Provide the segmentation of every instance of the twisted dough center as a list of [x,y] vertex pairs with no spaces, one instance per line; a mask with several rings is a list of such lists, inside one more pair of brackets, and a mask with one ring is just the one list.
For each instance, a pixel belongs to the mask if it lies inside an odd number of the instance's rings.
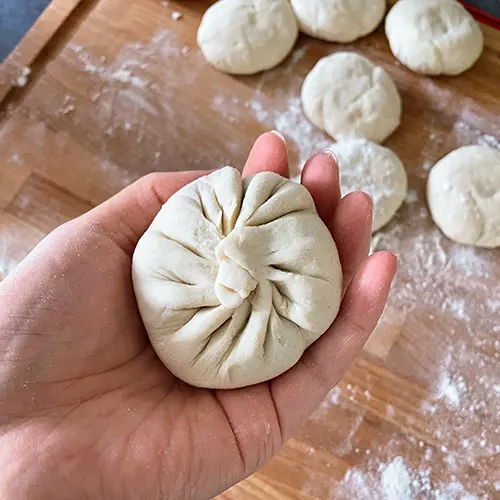
[[257,280],[244,265],[244,262],[248,261],[248,256],[242,255],[243,251],[240,245],[244,228],[235,228],[231,233],[220,242],[216,248],[215,254],[219,265],[218,273],[215,283],[215,292],[222,305],[229,309],[237,309],[256,287],[258,283]]

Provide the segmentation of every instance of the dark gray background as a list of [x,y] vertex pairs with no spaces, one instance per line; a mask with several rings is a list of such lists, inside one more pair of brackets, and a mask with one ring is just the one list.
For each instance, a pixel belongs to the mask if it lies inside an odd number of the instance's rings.
[[481,9],[482,10],[500,19],[500,0],[466,0],[466,2]]
[[0,62],[9,54],[32,25],[41,13],[50,2],[50,0],[0,0]]

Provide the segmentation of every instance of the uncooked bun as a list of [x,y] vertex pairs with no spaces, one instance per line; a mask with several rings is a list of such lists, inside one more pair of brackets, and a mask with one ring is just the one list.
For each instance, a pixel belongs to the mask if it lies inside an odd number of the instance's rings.
[[299,22],[299,26],[302,32],[313,37],[328,41],[346,43],[353,41],[372,32],[379,24],[383,17],[386,6],[386,0],[291,0],[291,4]]
[[486,146],[465,146],[453,151],[437,162],[430,172],[427,185],[427,198],[433,220],[448,238],[461,243],[475,245],[481,247],[492,248],[500,246],[500,151]]
[[389,222],[402,204],[407,194],[407,177],[405,169],[399,158],[389,149],[363,139],[356,139],[336,143],[331,148],[338,158],[340,171],[340,180],[342,196],[354,191],[362,191],[371,195],[373,199],[373,231],[377,231]]
[[284,372],[297,362],[306,348],[328,329],[338,312],[342,287],[342,274],[336,247],[330,233],[317,214],[313,200],[306,188],[270,172],[260,173],[242,180],[237,169],[227,167],[185,186],[168,200],[140,240],[135,250],[132,269],[134,289],[142,318],[154,349],[167,367],[179,378],[195,386],[213,388],[236,388],[268,380]]
[[401,100],[395,84],[384,70],[364,57],[352,52],[339,52],[323,58],[318,62],[307,76],[302,87],[301,96],[304,112],[311,122],[334,138],[339,139],[353,137],[361,137],[378,143],[383,141],[399,126],[401,113]]
[[385,30],[392,52],[398,60],[413,71],[425,74],[434,75],[444,74],[449,75],[456,75],[470,68],[480,56],[483,48],[483,36],[478,24],[465,8],[455,0],[400,0],[392,8],[386,18]]
[[223,72],[242,75],[255,73],[272,68],[280,63],[292,50],[298,35],[298,25],[292,9],[287,0],[223,0],[215,3],[205,12],[198,30],[197,37],[198,44],[206,60],[217,69]]

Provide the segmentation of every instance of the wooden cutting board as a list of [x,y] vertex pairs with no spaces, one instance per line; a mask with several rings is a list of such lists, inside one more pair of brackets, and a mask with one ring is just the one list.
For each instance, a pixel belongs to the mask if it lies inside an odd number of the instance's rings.
[[[457,146],[478,143],[498,147],[500,136],[500,33],[484,26],[486,46],[480,61],[469,72],[454,78],[428,78],[415,75],[397,63],[390,52],[382,29],[348,46],[325,43],[301,36],[291,56],[278,68],[257,76],[237,78],[217,73],[205,63],[196,46],[196,29],[208,2],[162,2],[158,0],[55,0],[0,71],[0,277],[5,277],[43,236],[64,222],[90,209],[139,177],[151,171],[211,168],[226,164],[241,167],[255,138],[262,132],[276,127],[287,137],[293,172],[298,172],[300,162],[330,144],[329,138],[314,128],[301,113],[299,94],[302,79],[320,57],[341,50],[358,51],[384,67],[397,83],[403,99],[403,124],[385,143],[406,163],[411,189],[395,220],[374,237],[373,246],[398,252],[401,266],[384,317],[361,357],[301,430],[264,469],[219,497],[223,499],[318,499],[499,498],[500,480],[500,369],[500,250],[481,251],[446,240],[432,224],[425,204],[425,179],[432,164]],[[16,86],[25,66],[32,67],[24,87]]]

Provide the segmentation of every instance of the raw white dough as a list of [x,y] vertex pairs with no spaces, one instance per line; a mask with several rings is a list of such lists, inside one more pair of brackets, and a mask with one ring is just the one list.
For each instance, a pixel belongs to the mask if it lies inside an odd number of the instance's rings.
[[197,37],[198,44],[206,60],[220,71],[233,74],[251,74],[272,68],[285,59],[292,49],[298,36],[298,25],[292,9],[288,1],[284,0],[219,0],[205,12],[198,30]]
[[404,65],[416,72],[432,75],[444,74],[449,75],[456,75],[470,68],[478,59],[483,49],[483,36],[478,24],[462,5],[455,0],[400,0],[394,6],[386,17],[385,30],[393,54]]
[[465,146],[453,151],[437,162],[430,172],[427,184],[427,197],[430,210],[433,220],[447,237],[460,243],[475,245],[481,247],[492,248],[500,246],[500,151],[486,146]]
[[363,139],[357,139],[335,143],[331,148],[337,156],[339,162],[341,190],[343,196],[353,191],[363,191],[373,196],[373,231],[377,231],[390,221],[405,199],[407,192],[407,176],[403,165],[399,158],[389,149]]
[[375,142],[382,142],[399,126],[401,113],[401,100],[395,84],[383,69],[375,65],[366,58],[352,52],[339,52],[321,59],[306,77],[302,87],[301,98],[305,114],[315,125],[337,139],[348,137],[362,137]]
[[235,388],[262,382],[283,373],[297,362],[307,347],[324,333],[334,320],[339,308],[342,285],[341,269],[335,244],[328,230],[317,214],[313,200],[306,188],[270,172],[257,174],[242,181],[240,173],[234,168],[226,167],[188,185],[172,196],[163,207],[136,247],[132,267],[134,288],[141,315],[154,349],[167,367],[178,377],[195,386],[214,388]]
[[372,32],[378,26],[384,15],[386,6],[386,0],[291,0],[291,4],[299,22],[299,26],[302,32],[313,37],[334,42],[348,43]]

